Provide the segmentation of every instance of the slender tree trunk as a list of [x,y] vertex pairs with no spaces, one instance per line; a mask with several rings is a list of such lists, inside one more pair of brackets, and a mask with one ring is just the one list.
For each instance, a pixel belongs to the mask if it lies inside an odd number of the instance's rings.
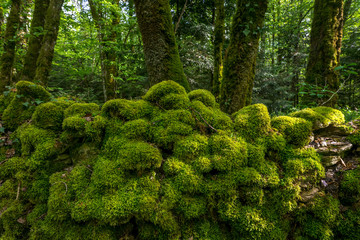
[[2,42],[3,35],[2,28],[4,21],[5,20],[4,15],[3,9],[0,5],[0,41]]
[[184,73],[182,63],[181,63],[177,45],[175,39],[173,26],[171,17],[169,1],[167,0],[135,0],[135,9],[144,47],[145,60],[149,77],[150,83],[152,85],[165,80],[172,80],[183,86],[186,90],[190,90],[190,86]]
[[[99,4],[89,0],[89,3],[92,16],[95,22],[98,34],[100,53],[101,69],[103,81],[103,85],[104,101],[116,98],[116,89],[117,89],[115,77],[119,76],[118,75],[116,61],[116,52],[113,46],[115,44],[117,36],[116,28],[120,21],[118,15],[117,17],[115,12],[111,12],[112,20],[112,26],[107,26],[104,23],[104,16],[106,15],[101,8]],[[116,0],[112,3],[118,5],[118,0]],[[129,2],[130,6],[131,8],[131,2]],[[105,28],[109,27],[109,29]]]
[[0,94],[5,90],[5,86],[12,84],[12,74],[14,61],[15,57],[16,39],[20,20],[21,0],[12,0],[10,13],[7,19],[7,24],[4,39],[4,50],[3,54],[1,58],[0,81]]
[[42,44],[37,61],[37,66],[34,81],[43,84],[41,85],[47,86],[49,73],[50,73],[51,69],[52,62],[54,54],[54,48],[56,43],[60,22],[60,18],[62,7],[64,0],[50,0],[48,9],[47,10],[45,20],[44,29],[45,33],[42,42]]
[[30,31],[30,37],[28,49],[26,55],[25,54],[24,66],[21,78],[23,80],[29,81],[33,81],[35,76],[36,70],[36,64],[40,51],[44,32],[45,16],[47,10],[49,5],[49,0],[35,0],[35,5]]
[[216,0],[215,3],[215,17],[214,40],[214,71],[213,76],[212,91],[215,96],[218,97],[220,93],[220,86],[222,81],[223,73],[223,54],[222,56],[224,41],[225,25],[225,17],[224,0]]
[[314,11],[311,33],[310,51],[306,75],[306,82],[314,86],[331,91],[327,93],[325,98],[317,98],[317,96],[306,96],[303,102],[308,103],[315,102],[322,105],[333,106],[336,104],[338,98],[336,92],[340,88],[339,73],[333,69],[339,65],[340,59],[343,24],[343,0],[315,0]]
[[[117,88],[116,83],[116,79],[114,79],[118,76],[117,63],[116,65],[117,56],[117,52],[114,46],[116,43],[116,41],[118,33],[116,30],[120,22],[119,16],[117,16],[116,12],[112,11],[114,12],[111,13],[112,23],[109,27],[108,31],[109,35],[106,40],[106,49],[105,53],[106,57],[105,65],[106,71],[106,79],[105,83],[106,83],[107,100],[114,99],[116,98],[116,90]],[[120,0],[116,0],[112,3],[118,7],[119,1]]]
[[235,112],[251,103],[252,92],[255,74],[255,68],[260,36],[260,29],[262,28],[268,3],[266,0],[258,0],[254,1],[246,0],[237,0],[237,8],[236,13],[233,19],[230,42],[225,59],[224,70],[224,76],[221,88],[221,93],[220,104],[222,109],[226,112],[231,113]]

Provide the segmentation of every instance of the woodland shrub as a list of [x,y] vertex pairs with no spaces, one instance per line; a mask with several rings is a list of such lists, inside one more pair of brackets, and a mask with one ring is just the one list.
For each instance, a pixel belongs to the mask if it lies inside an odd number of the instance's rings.
[[210,92],[203,90],[196,90],[187,94],[184,88],[172,81],[166,81],[153,86],[141,100],[134,101],[118,99],[108,101],[100,108],[97,104],[79,103],[62,98],[54,99],[41,87],[28,82],[18,82],[17,91],[9,97],[1,97],[2,120],[6,129],[15,131],[10,135],[12,143],[0,147],[0,239],[229,239],[333,239],[338,236],[350,239],[355,235],[348,231],[360,228],[359,223],[360,210],[355,203],[359,201],[359,179],[358,170],[349,171],[341,184],[341,204],[347,204],[349,209],[344,220],[339,213],[339,200],[321,190],[317,197],[306,203],[301,199],[301,192],[316,187],[320,188],[320,180],[326,175],[320,157],[314,150],[302,148],[309,142],[314,123],[320,122],[327,125],[343,123],[343,114],[328,108],[319,108],[303,110],[290,116],[270,118],[266,106],[259,104],[248,106],[233,114],[232,118],[221,111]]

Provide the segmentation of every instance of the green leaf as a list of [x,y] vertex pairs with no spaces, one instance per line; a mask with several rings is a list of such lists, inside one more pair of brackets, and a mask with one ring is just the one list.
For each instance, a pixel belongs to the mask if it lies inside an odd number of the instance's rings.
[[245,36],[248,36],[250,32],[250,30],[249,29],[245,29],[243,32]]

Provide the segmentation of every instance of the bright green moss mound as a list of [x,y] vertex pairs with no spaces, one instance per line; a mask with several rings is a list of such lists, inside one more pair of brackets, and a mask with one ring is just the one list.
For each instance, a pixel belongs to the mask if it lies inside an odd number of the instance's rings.
[[310,142],[310,136],[312,132],[312,123],[304,119],[293,117],[283,116],[279,116],[281,117],[276,117],[271,120],[271,126],[276,129],[281,133],[282,133],[289,144],[291,144],[296,147],[302,147],[306,145]]
[[[0,239],[157,239],[210,239],[214,240],[233,239],[356,239],[359,226],[359,169],[344,171],[338,200],[325,191],[319,184],[325,176],[325,170],[321,163],[320,157],[312,148],[302,148],[308,143],[313,124],[302,118],[284,116],[271,119],[265,105],[258,104],[245,107],[230,117],[219,109],[213,95],[205,90],[195,90],[187,94],[183,87],[172,81],[166,81],[153,86],[141,100],[117,99],[106,102],[102,107],[91,103],[80,103],[64,98],[53,99],[42,87],[26,82],[20,82],[17,91],[12,94],[11,99],[0,98],[7,105],[2,118],[6,129],[16,130],[11,134],[12,145],[0,145]],[[341,123],[336,112],[326,108],[309,109],[333,123]],[[312,199],[306,200],[303,193],[317,187],[318,192]],[[341,205],[346,205],[347,211],[340,213]]]
[[254,105],[248,106],[233,114],[234,118],[234,130],[249,141],[253,141],[259,138],[264,138],[269,132],[271,128],[270,121],[270,117],[266,106],[262,104],[256,104]]
[[339,125],[345,123],[345,118],[342,112],[336,109],[335,109],[328,107],[317,107],[313,108],[307,108],[290,114],[291,117],[297,117],[305,119],[309,121],[313,124],[313,128],[316,129],[322,128],[326,127],[330,125]]
[[197,89],[199,90],[194,90],[188,93],[188,96],[191,101],[198,101],[202,102],[205,106],[215,108],[217,105],[215,98],[215,96],[210,92],[206,90],[202,89]]
[[64,117],[64,111],[62,108],[51,102],[46,102],[48,103],[44,103],[37,107],[33,115],[32,116],[32,120],[34,123],[34,125],[40,128],[45,128],[57,130],[61,128]]

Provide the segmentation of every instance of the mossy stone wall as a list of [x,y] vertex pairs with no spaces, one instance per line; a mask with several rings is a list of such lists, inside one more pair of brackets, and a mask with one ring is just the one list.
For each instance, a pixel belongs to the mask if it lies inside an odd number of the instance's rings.
[[[0,145],[0,239],[198,239],[352,239],[358,233],[360,212],[358,205],[360,195],[358,169],[348,171],[341,182],[339,198],[326,192],[319,183],[325,176],[325,169],[321,162],[321,157],[311,148],[303,148],[310,138],[313,123],[303,118],[284,116],[271,119],[265,105],[259,104],[248,106],[230,116],[220,111],[213,95],[206,90],[196,90],[187,94],[183,87],[172,81],[165,81],[153,86],[141,100],[133,101],[118,99],[108,101],[101,107],[92,103],[80,103],[62,98],[54,99],[41,87],[28,82],[19,82],[17,92],[6,109],[8,122],[14,119],[17,124],[9,124],[14,131],[4,134],[7,144]],[[344,116],[329,108],[315,110],[319,115],[316,119],[329,119],[329,124],[338,124]],[[13,112],[14,106],[24,106],[17,96],[22,93],[29,97],[44,97],[43,103]],[[314,188],[320,189],[318,193],[308,200],[303,195]]]

